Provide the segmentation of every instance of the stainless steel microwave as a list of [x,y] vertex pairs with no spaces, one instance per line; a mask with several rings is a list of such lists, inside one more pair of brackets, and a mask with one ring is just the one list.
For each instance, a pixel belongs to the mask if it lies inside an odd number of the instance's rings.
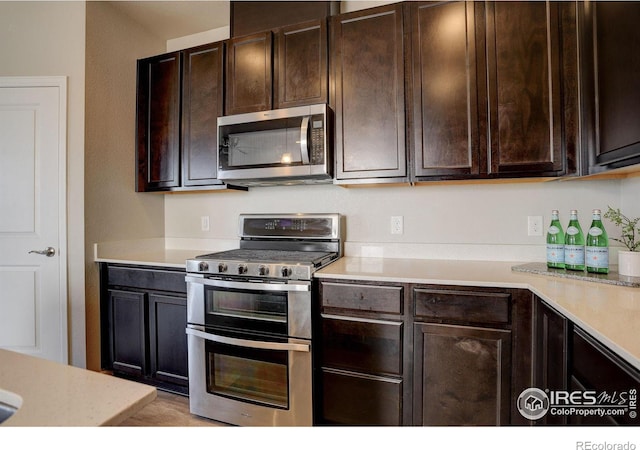
[[228,116],[218,118],[218,178],[230,184],[245,186],[332,182],[332,110],[325,104],[312,105]]

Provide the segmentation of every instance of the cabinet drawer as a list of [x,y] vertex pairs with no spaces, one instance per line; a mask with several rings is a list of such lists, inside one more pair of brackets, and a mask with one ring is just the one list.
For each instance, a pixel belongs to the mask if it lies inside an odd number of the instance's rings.
[[108,284],[111,286],[120,286],[137,288],[149,290],[169,291],[174,292],[186,293],[185,272],[131,267],[108,266]]
[[402,380],[398,379],[364,376],[353,373],[323,369],[322,374],[323,393],[322,398],[322,420],[327,424],[397,426],[402,425],[402,393],[403,387]]
[[336,316],[322,315],[322,365],[342,369],[360,371],[373,374],[381,374],[402,375],[402,348],[403,324],[398,322],[359,319]]
[[370,312],[388,313],[395,314],[402,314],[403,310],[402,305],[403,291],[403,287],[399,286],[379,286],[352,284],[322,283],[322,306],[325,308],[339,308]]
[[485,292],[427,289],[418,288],[414,290],[415,312],[416,317],[422,317],[428,319],[447,321],[448,320],[475,323],[509,324],[509,312],[510,294]]

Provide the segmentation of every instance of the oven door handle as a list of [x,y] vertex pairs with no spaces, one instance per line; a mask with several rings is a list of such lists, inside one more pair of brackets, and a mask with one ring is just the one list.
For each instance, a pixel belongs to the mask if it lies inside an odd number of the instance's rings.
[[274,342],[256,341],[234,338],[207,333],[196,329],[186,328],[186,334],[214,342],[242,347],[248,348],[283,351],[287,351],[310,352],[310,344],[294,343],[286,343]]
[[186,276],[186,282],[201,284],[208,286],[235,289],[241,289],[259,291],[271,291],[290,292],[294,291],[299,292],[307,292],[311,290],[310,283],[306,282],[302,283],[264,283],[244,282],[223,280],[203,278],[190,276]]

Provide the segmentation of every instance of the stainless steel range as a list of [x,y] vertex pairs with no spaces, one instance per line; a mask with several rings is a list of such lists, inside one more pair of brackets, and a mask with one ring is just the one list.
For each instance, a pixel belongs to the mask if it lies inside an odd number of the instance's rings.
[[315,271],[339,258],[342,253],[341,216],[337,214],[296,214],[262,215],[242,214],[239,219],[240,249],[203,255],[187,261],[187,302],[190,410],[194,414],[235,425],[256,426],[310,426],[313,422],[312,387],[312,276]]

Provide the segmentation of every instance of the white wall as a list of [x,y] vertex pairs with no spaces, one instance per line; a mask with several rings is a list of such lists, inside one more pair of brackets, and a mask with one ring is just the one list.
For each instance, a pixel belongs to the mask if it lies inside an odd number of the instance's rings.
[[[635,177],[626,179],[622,181],[622,193],[619,205],[623,213],[629,217],[640,217],[640,175]],[[611,205],[612,207],[616,207],[615,205]]]
[[143,238],[164,237],[164,198],[160,195],[135,193],[136,59],[165,52],[166,43],[121,13],[108,2],[87,2],[86,9],[87,32],[86,37],[86,83],[85,222],[86,243],[85,264],[86,276],[87,368],[100,370],[100,315],[98,267],[93,260],[93,243]]
[[84,154],[85,22],[85,3],[80,1],[57,2],[29,2],[0,2],[0,76],[68,76],[68,82],[68,140],[67,145],[68,213],[67,217],[68,229],[68,273],[69,285],[68,294],[70,363],[79,366],[85,366],[84,271]]
[[[545,227],[550,220],[550,210],[559,208],[563,223],[568,221],[569,209],[578,209],[583,228],[590,224],[591,210],[595,208],[605,209],[608,204],[619,204],[621,200],[620,180],[600,180],[595,181],[579,181],[458,185],[435,184],[426,186],[345,188],[331,185],[311,186],[290,186],[253,188],[246,192],[232,192],[167,196],[165,200],[165,236],[178,242],[182,239],[237,239],[237,218],[239,213],[316,212],[337,212],[346,216],[347,234],[347,253],[356,256],[369,256],[477,259],[496,259],[518,261],[545,260],[544,237],[528,237],[527,232],[527,215],[543,216]],[[404,235],[390,234],[390,216],[404,216]],[[210,216],[211,230],[207,232],[200,231],[200,218],[203,214]]]

